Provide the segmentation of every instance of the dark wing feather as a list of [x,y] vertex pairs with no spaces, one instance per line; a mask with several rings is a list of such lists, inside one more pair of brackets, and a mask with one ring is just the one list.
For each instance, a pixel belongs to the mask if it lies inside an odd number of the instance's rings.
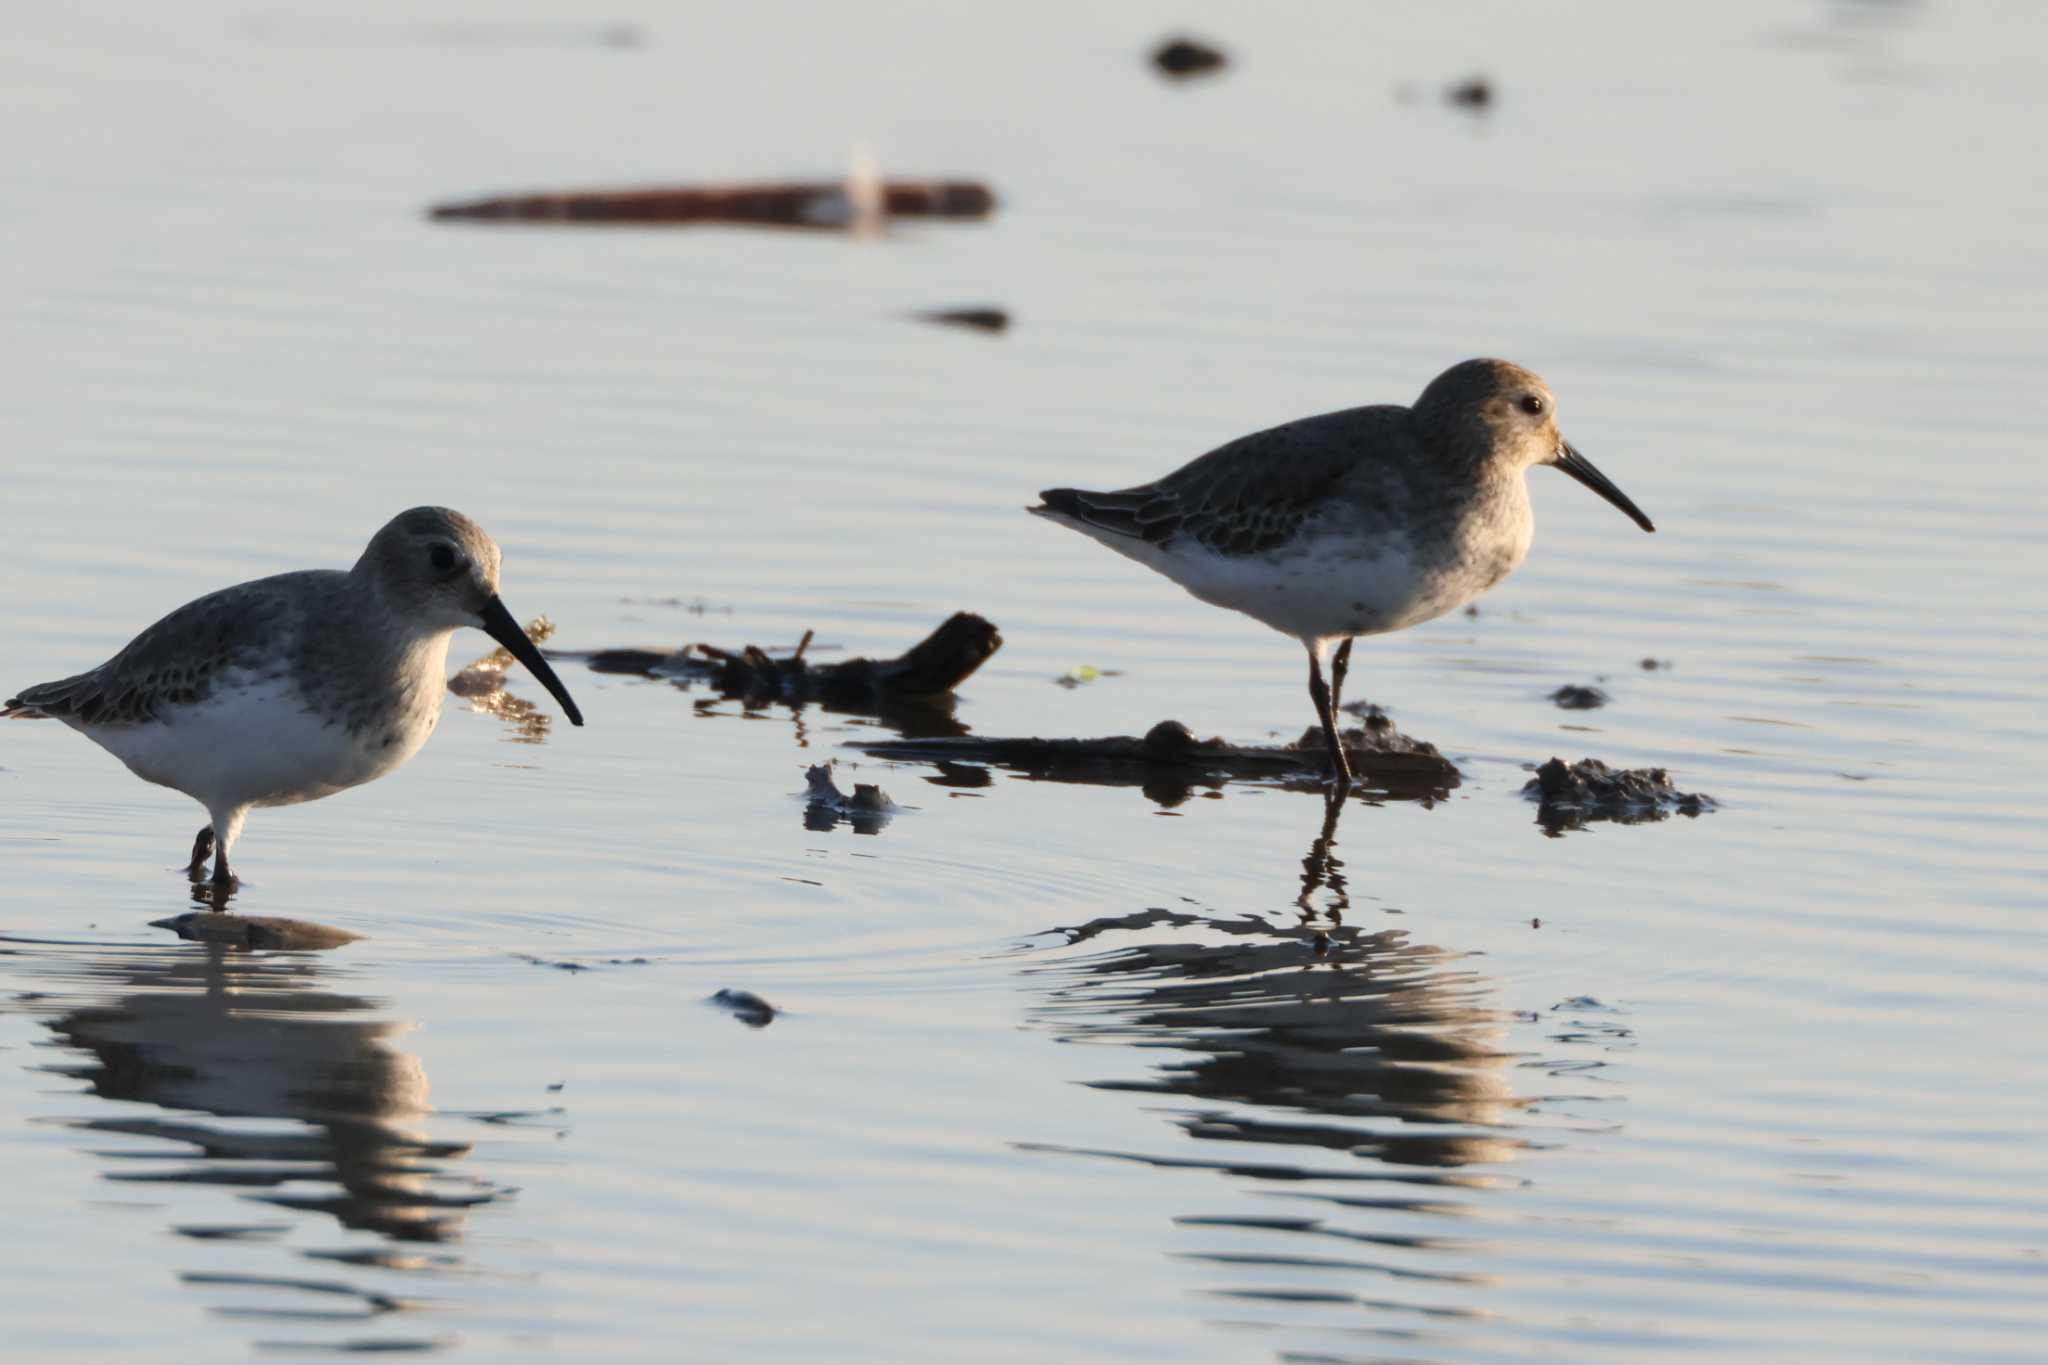
[[1041,508],[1035,510],[1061,514],[1095,527],[1157,544],[1169,540],[1180,529],[1181,515],[1177,501],[1148,486],[1119,492],[1099,492],[1066,488],[1043,490]]
[[1240,438],[1202,456],[1152,484],[1107,493],[1065,488],[1044,491],[1042,511],[1063,515],[1096,528],[1162,545],[1184,533],[1218,555],[1251,555],[1277,548],[1295,537],[1304,521],[1344,490],[1347,480],[1372,488],[1385,482],[1377,476],[1394,444],[1411,440],[1408,409],[1377,405],[1309,417]]
[[290,594],[248,591],[258,584],[246,584],[208,595],[175,610],[136,637],[113,658],[89,672],[27,688],[6,703],[9,714],[55,718],[85,724],[139,723],[154,718],[165,704],[190,704],[204,698],[216,678],[229,667],[248,664],[265,652],[261,647],[292,607]]

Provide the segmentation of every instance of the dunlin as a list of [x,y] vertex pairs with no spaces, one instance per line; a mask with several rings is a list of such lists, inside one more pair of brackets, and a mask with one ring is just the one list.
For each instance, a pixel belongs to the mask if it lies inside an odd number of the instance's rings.
[[230,886],[229,852],[251,807],[293,804],[324,797],[390,773],[417,752],[437,724],[446,688],[445,658],[454,629],[478,627],[513,653],[555,696],[574,725],[583,719],[564,686],[498,597],[500,549],[476,523],[449,508],[421,507],[402,513],[379,531],[351,570],[290,572],[217,591],[178,609],[139,635],[108,662],[84,674],[25,689],[0,710],[0,716],[60,719],[119,758],[136,776],[190,795],[207,809],[209,820],[195,839],[188,870],[196,881],[212,855],[214,885]]
[[1239,611],[1303,642],[1309,654],[1309,689],[1329,748],[1333,775],[1348,787],[1350,773],[1335,721],[1354,636],[1390,632],[1444,615],[1486,591],[1522,562],[1531,546],[1534,525],[1523,471],[1538,464],[1556,466],[1605,498],[1649,532],[1655,527],[1633,502],[1560,435],[1552,392],[1536,374],[1504,361],[1475,358],[1452,367],[1430,383],[1413,407],[1378,404],[1309,417],[1238,439],[1151,483],[1111,492],[1051,488],[1030,511],[1074,528],[1175,581],[1202,601]]

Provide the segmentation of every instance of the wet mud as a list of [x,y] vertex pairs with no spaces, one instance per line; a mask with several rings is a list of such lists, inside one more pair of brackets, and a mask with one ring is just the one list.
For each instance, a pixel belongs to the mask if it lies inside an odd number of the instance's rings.
[[804,816],[805,828],[817,831],[828,831],[843,823],[850,825],[856,834],[878,835],[901,808],[876,784],[858,783],[850,795],[841,791],[833,780],[831,764],[816,764],[806,770],[807,798]]
[[1662,821],[1674,814],[1695,817],[1717,808],[1718,802],[1704,794],[1679,791],[1664,768],[1614,769],[1591,757],[1571,764],[1555,757],[1540,766],[1521,794],[1538,802],[1537,820],[1552,837],[1597,822],[1632,824]]

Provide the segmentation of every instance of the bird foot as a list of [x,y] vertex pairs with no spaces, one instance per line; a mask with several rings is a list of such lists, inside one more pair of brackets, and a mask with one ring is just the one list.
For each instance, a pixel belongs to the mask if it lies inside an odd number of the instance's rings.
[[195,838],[186,872],[189,880],[196,883],[207,878],[207,865],[212,855],[214,844],[214,837],[211,825],[202,827]]

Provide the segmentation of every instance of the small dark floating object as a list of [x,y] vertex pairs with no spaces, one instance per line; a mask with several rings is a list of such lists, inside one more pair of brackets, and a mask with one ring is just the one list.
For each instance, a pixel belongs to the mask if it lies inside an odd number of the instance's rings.
[[1444,101],[1454,107],[1474,111],[1483,111],[1492,107],[1496,98],[1494,86],[1488,78],[1482,75],[1476,75],[1454,83],[1444,90]]
[[1222,50],[1200,40],[1183,35],[1163,40],[1151,55],[1152,64],[1161,74],[1177,79],[1217,72],[1228,66],[1228,57]]
[[967,307],[961,308],[925,310],[914,315],[918,320],[998,334],[1003,333],[1009,327],[1011,319],[1007,311],[998,307]]
[[362,935],[314,923],[281,918],[245,916],[212,910],[191,912],[152,922],[152,927],[169,929],[183,939],[248,950],[295,951],[321,951],[337,948],[360,939]]
[[[1234,746],[1218,737],[1199,741],[1185,725],[1169,719],[1156,725],[1142,737],[1066,738],[989,738],[969,736],[858,742],[857,747],[874,756],[894,759],[984,763],[1014,769],[1036,778],[1108,785],[1139,785],[1168,805],[1190,796],[1192,783],[1238,779],[1319,777],[1326,767],[1320,727],[1311,727],[1296,744],[1281,746]],[[1460,771],[1432,745],[1396,732],[1382,714],[1377,729],[1373,723],[1344,733],[1346,751],[1359,778],[1394,795],[1429,796],[1459,785]]]
[[191,1224],[172,1226],[171,1231],[176,1235],[203,1241],[247,1241],[272,1240],[287,1235],[292,1229],[290,1224]]
[[1562,709],[1573,710],[1588,710],[1603,707],[1610,701],[1610,696],[1598,687],[1586,685],[1564,685],[1549,694],[1549,699]]
[[1673,666],[1670,660],[1660,660],[1654,657],[1646,657],[1641,660],[1639,665],[1642,670],[1649,671],[1669,670]]
[[[846,180],[537,192],[439,204],[428,210],[433,221],[450,221],[680,225],[707,223],[841,230],[854,223],[858,215],[855,190]],[[883,216],[893,218],[986,219],[995,210],[996,196],[984,183],[966,180],[891,180],[875,185],[875,205]]]
[[878,834],[900,808],[877,784],[858,783],[850,796],[840,790],[833,781],[830,764],[817,764],[806,769],[807,797],[805,826],[816,831],[830,830],[843,821],[850,824],[858,834]]
[[729,989],[722,989],[707,997],[705,1003],[724,1010],[744,1024],[756,1029],[766,1027],[781,1011],[750,991]]
[[1718,807],[1709,795],[1677,791],[1666,769],[1656,768],[1615,770],[1590,757],[1572,765],[1555,756],[1540,767],[1521,793],[1539,801],[1538,822],[1553,836],[1600,821],[1628,824],[1662,821],[1674,813],[1694,818]]
[[917,645],[891,660],[857,658],[814,666],[803,657],[812,637],[808,631],[792,656],[778,658],[751,644],[737,653],[704,644],[687,644],[675,650],[623,649],[551,653],[551,657],[583,661],[596,671],[706,682],[725,695],[757,704],[773,701],[793,703],[812,702],[843,709],[871,709],[891,702],[948,696],[1002,646],[998,628],[977,614],[958,612]]

